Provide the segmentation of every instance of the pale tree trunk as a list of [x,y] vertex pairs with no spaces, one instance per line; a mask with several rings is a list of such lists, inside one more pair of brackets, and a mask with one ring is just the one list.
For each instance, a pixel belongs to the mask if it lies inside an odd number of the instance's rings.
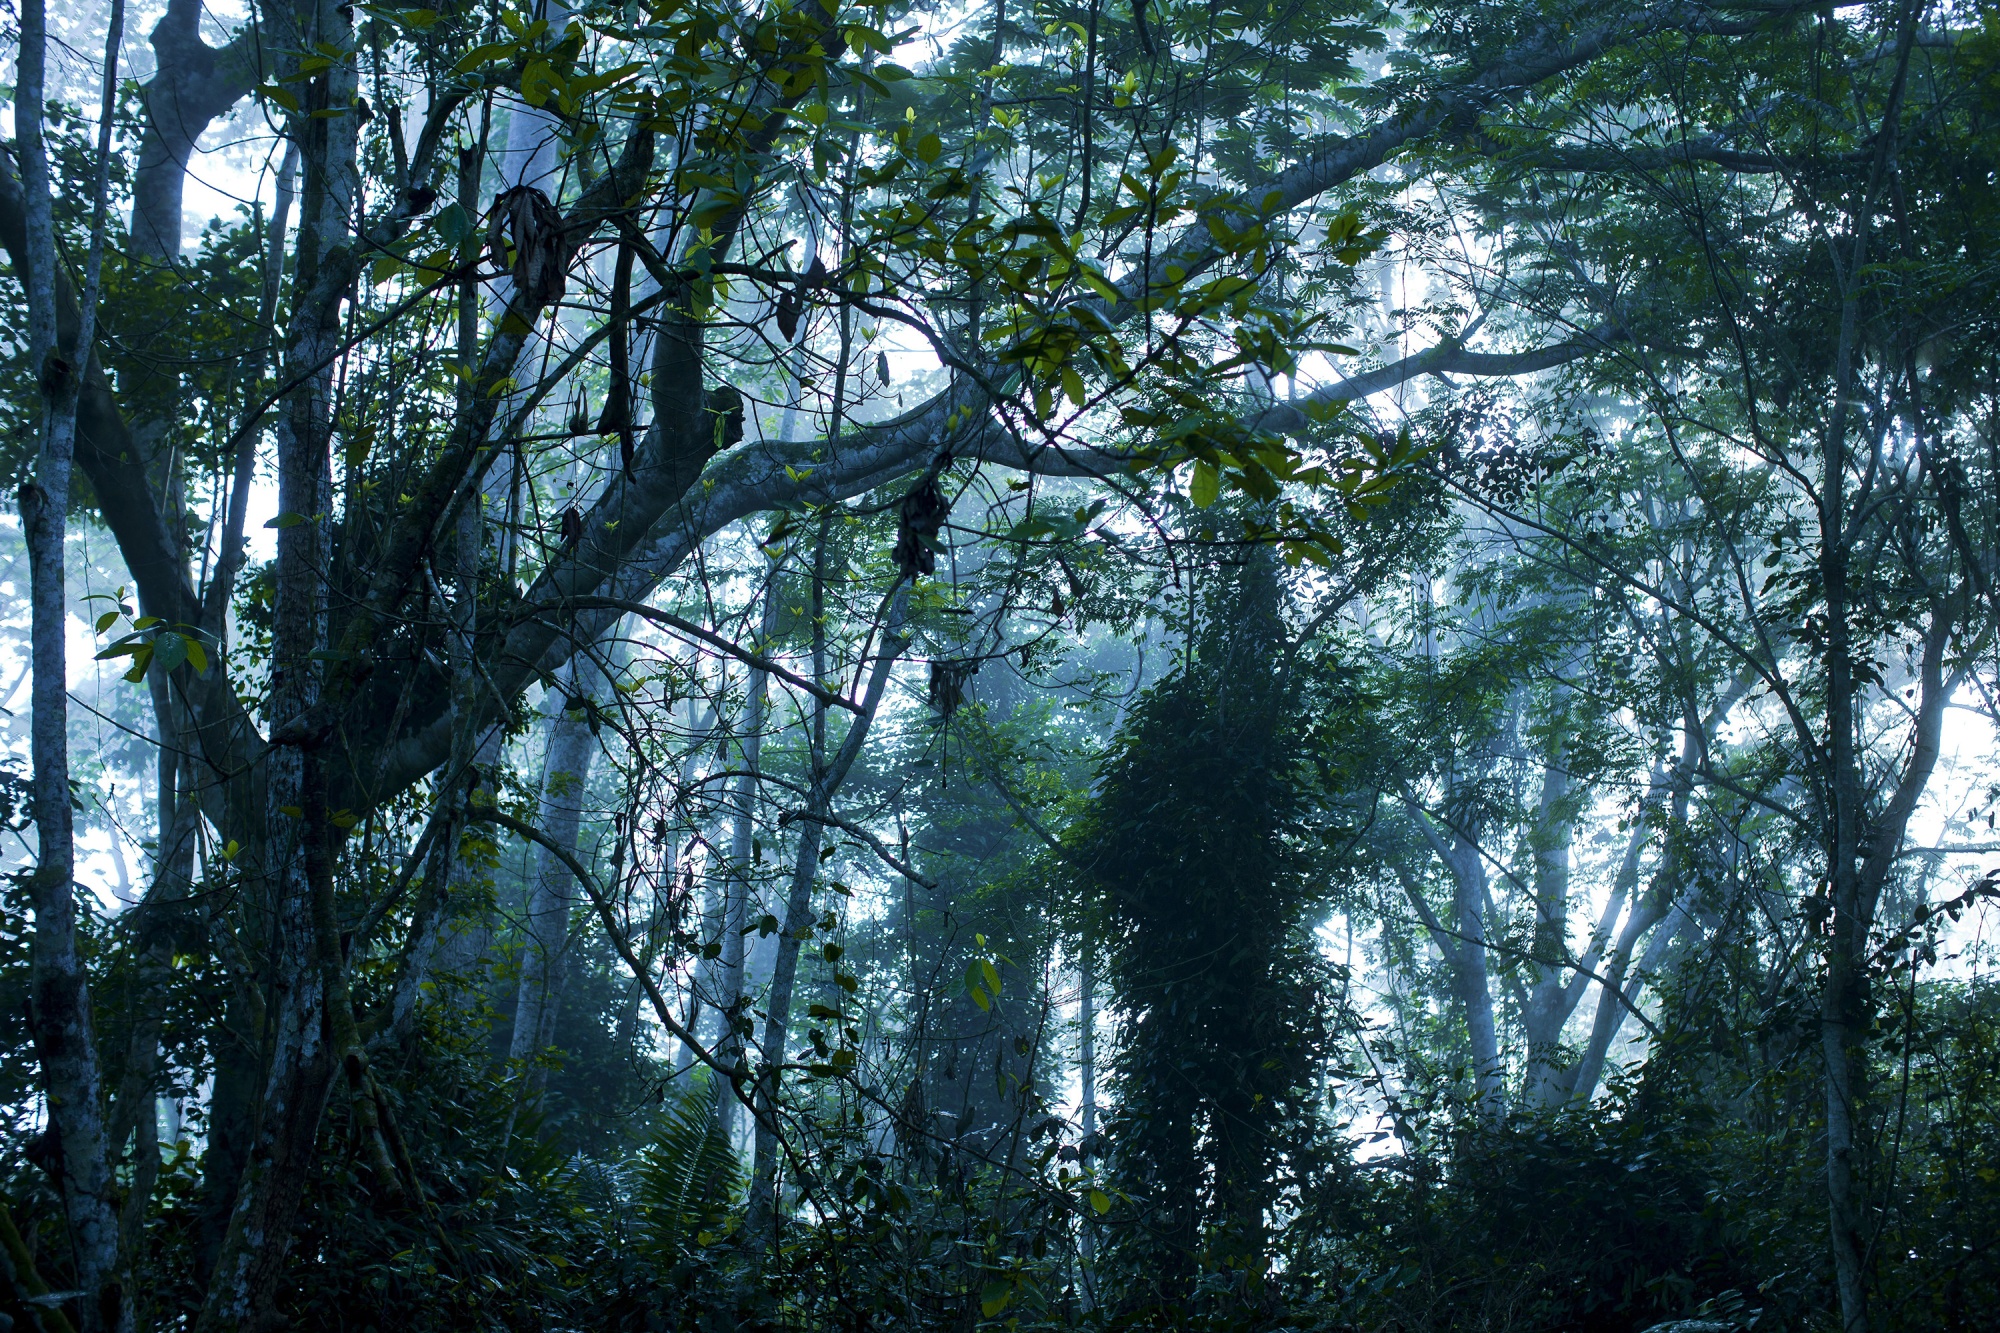
[[[698,715],[694,698],[687,700],[689,745],[678,771],[677,805],[694,793],[710,740],[716,731],[719,712],[713,702],[704,704]],[[693,970],[685,1027],[699,1039],[706,1022],[708,1011],[719,1010],[721,982],[720,937],[716,958],[702,957]],[[670,836],[661,867],[671,903],[678,897],[684,911],[694,911],[692,867],[681,862],[679,836]],[[704,899],[698,919],[707,927],[720,931],[727,892],[726,880],[718,876],[711,861],[704,877]],[[690,1073],[697,1060],[693,1049],[687,1042],[681,1042],[675,1061],[676,1077]],[[720,1048],[727,1023],[724,1019],[716,1037],[708,1039],[710,1051]],[[702,801],[692,803],[697,831],[705,819]]]
[[[741,1070],[745,1058],[743,1005],[746,992],[745,933],[749,903],[754,892],[754,854],[761,748],[768,715],[769,673],[752,668],[746,686],[746,700],[737,746],[741,772],[732,785],[731,804],[730,864],[725,882],[719,980],[716,999],[724,1031],[717,1053],[723,1065]],[[760,654],[768,653],[778,625],[781,558],[768,572],[755,647]],[[722,1132],[733,1145],[739,1132],[739,1102],[734,1096],[724,1096],[718,1102]]]
[[[1087,1170],[1097,1130],[1096,987],[1095,961],[1086,945],[1080,966],[1079,1017],[1080,1136],[1079,1167]],[[1094,1262],[1097,1236],[1091,1218],[1085,1215],[1079,1238],[1080,1257],[1086,1266]],[[1094,1281],[1086,1274],[1085,1289],[1087,1294],[1094,1292]]]
[[[316,1157],[319,1128],[337,1065],[352,1041],[352,1019],[333,903],[333,832],[320,753],[311,737],[274,743],[267,759],[269,843],[262,870],[273,914],[267,1066],[258,1127],[198,1327],[216,1332],[268,1324],[304,1182]],[[325,645],[325,527],[331,505],[330,453],[332,364],[348,282],[333,251],[350,243],[356,196],[357,116],[299,116],[303,173],[293,316],[287,335],[285,374],[300,383],[284,404],[277,426],[280,514],[291,516],[277,532],[270,715],[275,735],[319,702],[320,677],[313,654]],[[351,8],[322,0],[299,17],[308,26],[288,45],[345,51],[352,46]],[[356,91],[352,66],[338,59],[304,87],[307,112],[351,108]]]
[[1488,893],[1488,872],[1475,830],[1452,830],[1448,841],[1421,807],[1406,799],[1406,808],[1451,876],[1454,891],[1451,926],[1439,921],[1417,883],[1404,879],[1404,889],[1448,965],[1465,1020],[1474,1076],[1474,1089],[1480,1118],[1493,1125],[1506,1118],[1504,1066],[1499,1049],[1487,956],[1485,904]]
[[[574,855],[578,847],[592,762],[599,747],[599,723],[594,723],[592,709],[606,705],[607,672],[596,660],[600,652],[608,658],[610,673],[616,674],[622,658],[617,622],[606,637],[573,659],[567,696],[559,699],[549,719],[536,826],[554,843]],[[525,935],[509,1059],[518,1062],[530,1060],[550,1045],[562,991],[567,980],[569,932],[578,886],[568,867],[547,847],[539,847],[525,913]],[[531,1101],[542,1081],[531,1073],[524,1082]]]
[[1524,1104],[1543,1109],[1562,1100],[1562,1034],[1582,990],[1570,965],[1567,928],[1570,904],[1570,858],[1573,829],[1571,783],[1561,747],[1545,761],[1536,818],[1530,833],[1535,914],[1527,965],[1533,980],[1522,1015],[1527,1051],[1522,1093]]
[[[762,1065],[756,1083],[753,1175],[745,1218],[746,1244],[759,1253],[771,1239],[776,1219],[778,1136],[777,1098],[789,1035],[789,1022],[800,947],[812,927],[812,892],[817,876],[824,818],[860,751],[897,659],[910,643],[905,628],[908,588],[899,583],[891,594],[889,615],[859,711],[831,763],[823,762],[826,703],[815,699],[813,769],[807,808],[800,820],[799,846],[774,963],[761,1049]],[[815,614],[815,676],[824,680],[823,616]],[[816,569],[815,610],[821,606],[820,577]]]
[[[1696,889],[1681,887],[1680,868],[1673,851],[1674,839],[1685,830],[1695,769],[1725,719],[1750,688],[1753,677],[1739,673],[1700,716],[1688,705],[1677,761],[1656,760],[1586,963],[1597,974],[1597,1004],[1583,1052],[1566,1079],[1564,1094],[1575,1103],[1588,1103],[1599,1085],[1610,1050],[1645,986],[1653,981],[1678,935],[1691,922]],[[1660,860],[1645,894],[1636,894],[1641,858],[1655,831],[1661,835]],[[1664,922],[1666,928],[1653,938],[1636,968],[1632,960],[1641,941]],[[1615,942],[1609,928],[1625,912]],[[1663,826],[1657,812],[1663,799],[1668,804]]]
[[181,251],[185,178],[193,147],[211,122],[224,115],[256,85],[275,57],[275,45],[253,25],[222,49],[208,48],[199,35],[203,9],[200,0],[168,0],[166,11],[150,36],[156,59],[156,73],[145,87],[144,129],[134,179],[130,249],[134,258],[163,265],[176,264]]
[[[19,499],[30,564],[31,756],[38,858],[28,886],[36,923],[31,944],[31,1014],[52,1136],[59,1140],[60,1186],[81,1299],[78,1308],[85,1333],[128,1327],[131,1304],[121,1272],[116,1186],[111,1174],[91,999],[76,929],[74,824],[68,765],[65,542],[78,404],[91,353],[105,214],[103,171],[108,167],[109,115],[105,115],[86,287],[74,346],[58,346],[57,265],[48,150],[44,134],[47,18],[44,0],[25,0],[21,7],[16,109],[28,257],[24,282],[29,300],[29,360],[41,386],[40,441],[34,480],[21,488]],[[110,50],[115,54],[123,6],[114,9]],[[115,87],[115,63],[106,68],[106,111]]]
[[[1697,738],[1691,731],[1684,733],[1679,763],[1670,769],[1660,765],[1652,774],[1614,883],[1606,921],[1629,898],[1630,906],[1601,966],[1597,1003],[1586,1044],[1568,1080],[1567,1095],[1573,1102],[1588,1103],[1601,1080],[1608,1054],[1644,986],[1653,980],[1671,942],[1687,920],[1694,894],[1677,889],[1680,877],[1672,846],[1673,837],[1686,827],[1693,769],[1697,756]],[[1661,833],[1660,862],[1645,893],[1636,894],[1641,856],[1657,822],[1654,811],[1662,794],[1670,788],[1672,792]],[[1640,941],[1664,921],[1667,929],[1655,936],[1636,968],[1632,962]],[[1710,715],[1709,734],[1741,692],[1740,687]]]

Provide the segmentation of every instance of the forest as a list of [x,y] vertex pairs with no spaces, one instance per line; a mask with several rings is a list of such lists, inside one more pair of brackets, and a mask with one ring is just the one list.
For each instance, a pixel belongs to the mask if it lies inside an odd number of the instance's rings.
[[1988,0],[46,0],[42,0],[0,5],[0,1021],[0,1333],[1134,1329],[1346,1333],[1887,1333],[2000,1327],[2000,412],[2000,9]]

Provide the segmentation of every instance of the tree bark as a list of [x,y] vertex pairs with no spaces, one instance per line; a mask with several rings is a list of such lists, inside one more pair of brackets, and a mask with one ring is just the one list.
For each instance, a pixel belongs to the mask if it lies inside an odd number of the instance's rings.
[[[539,848],[524,919],[525,934],[509,1060],[528,1062],[550,1044],[561,995],[567,976],[567,942],[578,887],[569,869],[548,847]],[[559,699],[549,720],[536,824],[557,846],[576,853],[592,762],[599,747],[598,728],[591,711],[602,704],[608,676],[596,658],[600,652],[612,657],[612,671],[621,655],[613,626],[612,637],[573,659],[566,697]],[[541,1079],[532,1075],[526,1078],[527,1098],[532,1101]]]
[[[747,699],[737,745],[742,772],[734,781],[731,796],[730,864],[725,891],[717,1003],[725,1024],[718,1054],[729,1067],[742,1068],[745,1060],[745,1022],[743,1011],[746,988],[745,934],[749,904],[755,892],[754,866],[756,805],[760,798],[759,767],[768,714],[769,672],[753,669],[746,684]],[[782,555],[767,573],[756,644],[759,654],[767,653],[779,622],[779,578],[784,565]],[[718,1101],[723,1133],[733,1145],[739,1130],[739,1107],[735,1097],[722,1097]]]
[[129,240],[133,258],[169,266],[179,260],[183,231],[183,199],[187,169],[194,146],[209,125],[249,94],[268,70],[275,49],[252,26],[220,50],[204,44],[199,31],[203,7],[198,0],[171,0],[150,38],[156,57],[156,74],[143,88],[144,128],[133,184],[133,212]]
[[[262,1328],[276,1319],[273,1307],[303,1186],[317,1154],[319,1127],[347,1038],[345,969],[333,908],[332,831],[323,752],[310,734],[273,743],[267,761],[269,839],[262,877],[273,902],[267,1068],[256,1135],[198,1325],[203,1330]],[[332,505],[330,462],[332,363],[348,284],[346,264],[333,253],[350,243],[356,193],[358,120],[355,115],[314,116],[310,113],[352,107],[356,84],[351,66],[339,59],[305,86],[304,110],[297,122],[303,168],[293,317],[287,332],[285,375],[298,382],[277,420],[280,512],[291,519],[278,528],[272,642],[271,704],[274,736],[284,737],[287,720],[311,715],[321,698],[318,654],[326,647],[326,526]],[[351,8],[317,0],[292,47],[346,50],[352,45]]]
[[1434,917],[1418,886],[1405,883],[1406,892],[1424,920],[1433,941],[1447,959],[1465,1020],[1474,1073],[1474,1090],[1480,1119],[1497,1125],[1507,1115],[1504,1068],[1498,1044],[1487,955],[1485,912],[1488,880],[1485,862],[1474,830],[1453,830],[1448,842],[1425,812],[1412,801],[1405,804],[1430,846],[1451,875],[1454,890],[1452,924],[1448,929]]
[[[897,659],[910,643],[905,631],[908,589],[899,583],[892,593],[890,611],[862,705],[831,764],[815,763],[805,816],[801,820],[800,842],[774,965],[761,1049],[762,1067],[755,1088],[756,1117],[753,1174],[745,1217],[746,1240],[753,1252],[761,1252],[776,1222],[778,1134],[777,1097],[789,1034],[789,1021],[800,948],[812,924],[811,901],[824,825],[818,817],[827,814],[866,737]],[[827,705],[815,700],[815,729],[823,728]],[[823,652],[816,652],[815,675],[824,680]],[[816,735],[814,748],[815,760],[825,752]],[[815,617],[816,637],[820,634],[821,617]]]
[[1570,778],[1565,766],[1567,757],[1560,748],[1545,761],[1536,817],[1530,835],[1534,874],[1534,925],[1531,935],[1529,969],[1534,980],[1522,1015],[1527,1054],[1522,1100],[1532,1107],[1545,1108],[1560,1102],[1563,1090],[1562,1034],[1581,992],[1570,984],[1573,978],[1567,933],[1570,903],[1570,856],[1573,831]]
[[45,0],[24,0],[20,13],[20,51],[16,93],[26,256],[24,276],[29,308],[29,363],[40,381],[40,439],[33,481],[21,487],[19,501],[30,567],[31,763],[38,857],[28,885],[35,921],[31,944],[31,1018],[52,1136],[60,1142],[60,1188],[81,1297],[78,1314],[85,1333],[129,1326],[129,1301],[121,1273],[116,1187],[111,1174],[92,1003],[76,927],[74,823],[67,740],[66,525],[78,408],[94,310],[96,267],[101,260],[102,207],[95,220],[90,277],[79,329],[68,347],[59,343],[57,258],[48,149],[44,133],[47,20]]

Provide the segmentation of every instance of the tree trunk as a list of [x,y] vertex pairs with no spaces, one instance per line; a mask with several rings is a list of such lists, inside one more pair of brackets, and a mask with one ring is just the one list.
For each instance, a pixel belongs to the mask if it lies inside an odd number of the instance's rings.
[[1583,990],[1572,984],[1575,976],[1568,940],[1571,844],[1574,832],[1570,775],[1566,767],[1567,757],[1560,744],[1544,763],[1537,813],[1530,835],[1534,875],[1534,917],[1528,968],[1533,981],[1522,1016],[1527,1052],[1522,1101],[1533,1107],[1546,1108],[1561,1102],[1565,1089],[1562,1034]]
[[84,1331],[121,1329],[129,1325],[129,1299],[121,1278],[116,1188],[111,1174],[91,999],[76,929],[74,823],[67,748],[66,525],[79,398],[89,354],[97,265],[101,261],[102,207],[95,220],[90,277],[74,347],[58,345],[57,263],[48,150],[44,134],[47,19],[44,0],[25,0],[21,7],[16,106],[28,257],[24,275],[29,304],[29,360],[41,384],[40,441],[33,481],[20,487],[19,502],[30,567],[31,779],[39,854],[28,884],[35,922],[31,945],[31,1019],[53,1138],[59,1141],[60,1187],[81,1296],[79,1310]]
[[[834,798],[859,752],[884,693],[893,665],[910,642],[904,631],[909,591],[899,583],[892,595],[890,612],[859,714],[852,720],[839,752],[829,765],[817,762],[824,751],[820,735],[827,705],[815,700],[815,765],[784,921],[777,945],[761,1051],[763,1067],[757,1080],[754,1164],[745,1225],[747,1243],[753,1251],[761,1251],[776,1223],[777,1096],[789,1033],[789,1020],[800,947],[811,926],[811,895],[816,878],[823,827],[818,818],[830,813]],[[816,676],[824,676],[822,617],[815,615]]]
[[[262,874],[274,905],[267,1066],[257,1132],[198,1327],[215,1332],[268,1325],[305,1180],[317,1156],[319,1128],[342,1050],[345,974],[333,904],[331,819],[319,742],[308,736],[273,744],[267,760],[269,841]],[[317,654],[325,645],[326,523],[332,507],[330,463],[332,365],[348,283],[333,251],[348,244],[355,203],[358,117],[302,116],[297,122],[304,172],[286,376],[297,381],[278,420],[279,509],[294,520],[277,529],[270,716],[277,736],[292,719],[310,716],[321,696]],[[350,107],[356,90],[352,66],[339,59],[304,88],[307,111]],[[320,0],[308,16],[312,41],[343,51],[351,44],[351,8]]]
[[1474,830],[1453,830],[1448,842],[1424,810],[1408,800],[1406,806],[1435,853],[1451,874],[1454,889],[1452,925],[1448,928],[1435,919],[1418,886],[1405,883],[1406,892],[1424,920],[1431,937],[1450,966],[1454,989],[1464,1014],[1474,1073],[1474,1087],[1480,1118],[1495,1125],[1506,1116],[1504,1065],[1499,1050],[1489,975],[1484,908],[1488,885],[1485,861]]
[[[755,891],[754,869],[756,804],[761,795],[758,776],[762,742],[768,715],[769,673],[753,669],[746,684],[747,700],[737,744],[742,773],[734,781],[731,797],[730,867],[726,878],[717,1002],[724,1027],[718,1055],[724,1064],[741,1069],[745,1058],[743,1006],[746,993],[745,934],[749,904]],[[759,653],[767,653],[778,626],[781,558],[768,571],[756,644]],[[726,1095],[718,1100],[722,1131],[729,1142],[735,1144],[740,1120],[738,1098]]]
[[[622,658],[616,623],[608,636],[572,660],[568,692],[549,719],[536,826],[558,845],[574,853],[578,846],[591,765],[599,746],[598,729],[592,710],[602,704],[608,673],[594,660],[600,651],[609,654],[613,672]],[[509,1060],[520,1062],[532,1059],[550,1044],[561,993],[567,978],[567,948],[571,918],[578,887],[569,869],[548,848],[539,848],[524,919],[526,938],[521,963]],[[530,1101],[540,1087],[541,1079],[531,1073],[524,1084]]]

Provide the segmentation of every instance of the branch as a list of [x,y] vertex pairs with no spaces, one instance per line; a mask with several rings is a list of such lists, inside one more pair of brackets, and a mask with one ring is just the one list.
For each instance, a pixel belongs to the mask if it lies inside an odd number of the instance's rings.
[[1299,404],[1273,404],[1254,420],[1255,428],[1286,434],[1299,434],[1313,418],[1315,408],[1322,413],[1427,375],[1459,374],[1484,378],[1503,378],[1536,373],[1564,365],[1608,348],[1629,337],[1621,327],[1607,321],[1559,344],[1513,353],[1473,352],[1451,340],[1373,371],[1354,375],[1315,390]]
[[[643,603],[608,597],[587,596],[574,599],[565,605],[581,609],[606,610],[635,615],[692,637],[788,683],[826,704],[859,713],[862,707],[844,696],[790,671],[768,658],[739,646],[725,637],[686,619]],[[547,608],[532,613],[538,615],[551,614]]]
[[[1569,21],[1543,26],[1484,65],[1396,110],[1370,131],[1345,138],[1271,179],[1263,188],[1242,192],[1222,218],[1239,231],[1264,218],[1294,209],[1388,161],[1393,155],[1450,126],[1472,124],[1484,113],[1526,99],[1537,86],[1643,37],[1669,31],[1711,35],[1744,35],[1812,8],[1805,0],[1785,0],[1769,5],[1720,6],[1682,0],[1678,3],[1634,5],[1604,22],[1579,30]],[[1181,242],[1150,258],[1141,274],[1120,284],[1117,303],[1095,298],[1073,307],[1109,324],[1129,317],[1163,288],[1174,288],[1213,265],[1225,253],[1211,238],[1204,222],[1185,231]]]
[[556,857],[576,879],[592,903],[616,952],[642,987],[663,1026],[697,1059],[730,1081],[739,1098],[750,1104],[736,1083],[740,1072],[720,1062],[674,1015],[671,1008],[647,967],[641,964],[619,926],[606,893],[575,855],[533,826],[494,807],[482,804],[471,807],[468,819],[492,823],[512,831]]
[[892,853],[888,849],[875,834],[856,824],[828,813],[815,813],[808,809],[790,813],[781,818],[780,824],[802,821],[816,823],[841,830],[864,841],[878,856],[881,860],[906,878],[928,890],[936,891],[940,885],[936,880],[925,877]]

